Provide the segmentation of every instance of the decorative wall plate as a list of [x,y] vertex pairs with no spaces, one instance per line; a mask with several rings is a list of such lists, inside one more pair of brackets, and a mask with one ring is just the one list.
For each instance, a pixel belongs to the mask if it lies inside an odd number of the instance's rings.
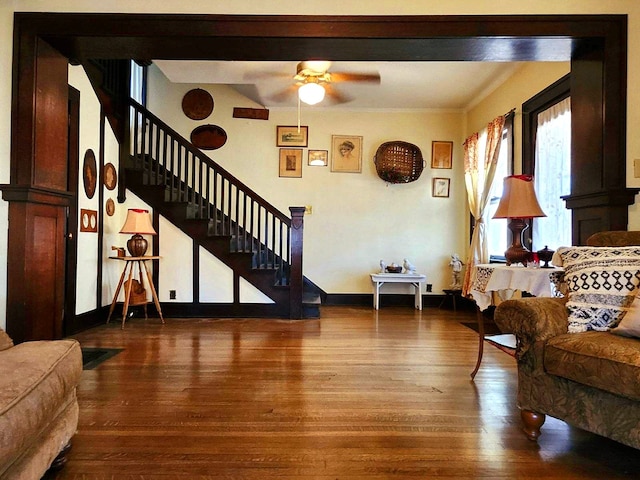
[[204,150],[214,150],[223,146],[227,140],[227,135],[224,129],[216,125],[212,125],[203,125],[195,128],[192,132],[190,138],[193,145]]
[[214,101],[209,92],[199,88],[197,89],[192,89],[184,95],[182,102],[182,108],[185,115],[189,118],[195,120],[202,120],[208,117],[212,113],[214,106]]
[[113,216],[115,212],[115,203],[113,199],[109,197],[106,202],[105,209],[108,216]]
[[117,173],[115,167],[112,163],[108,163],[104,166],[103,175],[104,183],[105,187],[109,190],[114,190],[116,186],[117,182]]
[[94,153],[92,149],[87,149],[84,156],[83,167],[83,182],[85,193],[89,199],[93,198],[96,189],[97,175],[97,169],[96,158]]

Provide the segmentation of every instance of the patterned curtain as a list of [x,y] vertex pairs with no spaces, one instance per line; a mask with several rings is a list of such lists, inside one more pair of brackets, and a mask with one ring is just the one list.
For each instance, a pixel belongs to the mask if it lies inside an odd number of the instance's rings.
[[470,211],[474,218],[475,224],[469,249],[467,253],[465,277],[463,285],[463,295],[467,297],[472,280],[472,275],[476,264],[488,263],[489,257],[484,216],[496,168],[505,121],[505,116],[500,116],[487,125],[486,146],[484,153],[484,157],[481,164],[478,145],[479,136],[477,132],[470,136],[463,144],[464,154],[465,183]]

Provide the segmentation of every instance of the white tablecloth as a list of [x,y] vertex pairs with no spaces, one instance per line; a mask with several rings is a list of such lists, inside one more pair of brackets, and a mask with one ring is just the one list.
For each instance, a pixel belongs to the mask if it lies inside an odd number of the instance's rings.
[[492,304],[492,292],[507,290],[519,290],[538,297],[546,297],[561,296],[563,289],[564,270],[558,267],[548,268],[529,268],[519,265],[507,266],[503,264],[480,264],[475,266],[474,277],[470,293],[480,310],[484,310]]

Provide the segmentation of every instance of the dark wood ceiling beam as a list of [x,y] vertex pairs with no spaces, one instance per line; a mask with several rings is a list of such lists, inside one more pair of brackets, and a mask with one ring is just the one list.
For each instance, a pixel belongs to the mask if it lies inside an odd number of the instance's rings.
[[336,60],[423,61],[549,61],[569,60],[577,40],[609,35],[611,22],[619,20],[623,16],[605,15],[558,16],[370,16],[356,17],[334,16],[257,16],[86,14],[17,13],[16,23],[23,23],[70,58],[144,58],[148,59],[289,60],[314,57]]

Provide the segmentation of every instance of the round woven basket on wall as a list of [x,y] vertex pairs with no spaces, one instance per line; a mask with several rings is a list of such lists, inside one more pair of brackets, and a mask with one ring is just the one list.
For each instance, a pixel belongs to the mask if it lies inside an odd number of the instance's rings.
[[381,144],[378,148],[374,160],[378,176],[385,181],[391,183],[408,183],[417,180],[423,171],[424,165],[424,161],[419,147],[410,143],[401,141],[392,141]]

